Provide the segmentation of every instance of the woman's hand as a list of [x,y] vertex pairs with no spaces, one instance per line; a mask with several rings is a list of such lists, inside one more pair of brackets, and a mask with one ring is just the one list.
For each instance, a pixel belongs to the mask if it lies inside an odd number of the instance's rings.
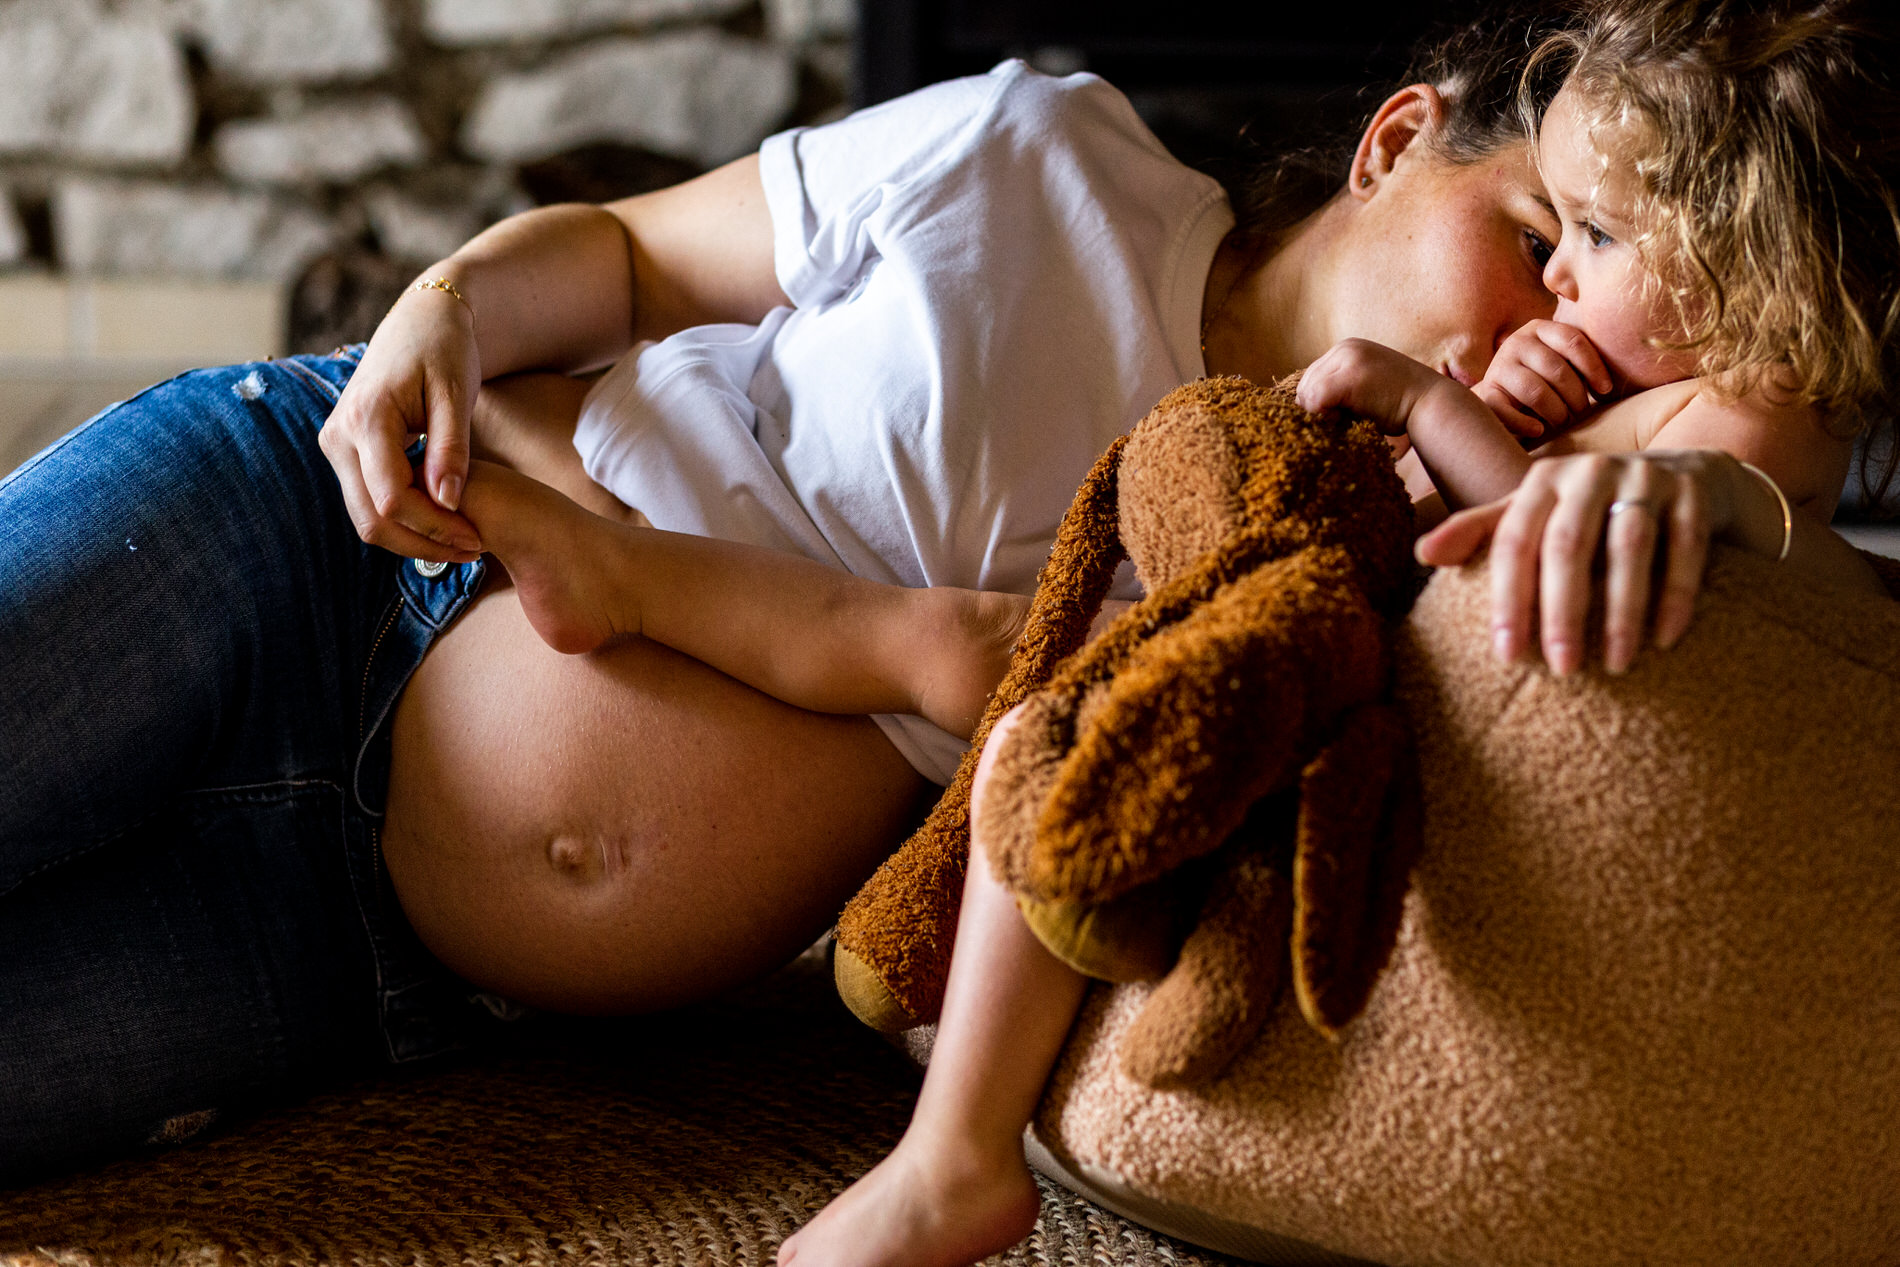
[[[1571,455],[1537,460],[1516,490],[1499,500],[1462,511],[1417,541],[1418,560],[1438,567],[1466,563],[1490,542],[1493,647],[1500,660],[1515,661],[1528,647],[1533,605],[1538,609],[1543,659],[1560,676],[1582,665],[1585,620],[1592,595],[1594,566],[1601,546],[1605,564],[1605,668],[1614,674],[1626,670],[1640,647],[1654,597],[1654,639],[1657,647],[1671,647],[1687,631],[1713,539],[1734,527],[1745,480],[1767,490],[1727,455],[1711,451]],[[1664,552],[1659,585],[1655,580],[1658,547]],[[1777,505],[1772,537],[1780,539]]]
[[[457,511],[468,472],[471,412],[483,377],[471,310],[463,302],[441,290],[411,290],[402,296],[376,330],[359,365],[319,435],[320,447],[336,472],[352,522],[363,540],[401,555],[442,562],[468,562],[480,556],[481,540],[473,525]],[[420,482],[404,451],[414,437],[428,433]]]

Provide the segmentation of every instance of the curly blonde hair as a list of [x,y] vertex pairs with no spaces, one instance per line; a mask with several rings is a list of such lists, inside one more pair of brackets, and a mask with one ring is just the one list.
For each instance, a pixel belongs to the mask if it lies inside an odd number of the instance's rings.
[[[1854,430],[1891,412],[1897,391],[1896,330],[1900,328],[1900,206],[1896,206],[1896,157],[1900,155],[1900,99],[1896,95],[1896,7],[1891,0],[1606,0],[1582,6],[1583,22],[1553,33],[1532,56],[1531,68],[1559,67],[1591,124],[1617,134],[1616,158],[1634,170],[1639,254],[1683,321],[1684,339],[1658,345],[1697,353],[1699,373],[1731,396],[1766,387],[1818,408],[1836,425]],[[1535,102],[1525,100],[1526,119],[1535,124]]]

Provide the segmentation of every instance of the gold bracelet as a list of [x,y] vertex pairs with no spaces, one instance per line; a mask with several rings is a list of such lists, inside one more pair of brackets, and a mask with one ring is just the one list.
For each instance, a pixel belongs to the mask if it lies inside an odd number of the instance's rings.
[[1783,536],[1776,562],[1785,561],[1791,545],[1793,521],[1790,503],[1776,482],[1767,472],[1748,462],[1736,459],[1741,467],[1766,483],[1777,499],[1781,510]]
[[458,300],[469,312],[470,316],[474,316],[472,305],[451,280],[441,276],[431,278],[420,279],[413,283],[409,290],[414,291],[441,291]]

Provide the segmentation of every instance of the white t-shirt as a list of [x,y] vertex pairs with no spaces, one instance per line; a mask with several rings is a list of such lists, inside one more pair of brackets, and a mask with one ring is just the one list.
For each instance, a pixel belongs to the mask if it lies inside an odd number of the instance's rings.
[[[574,440],[589,475],[660,528],[786,549],[880,582],[1031,592],[1067,507],[1094,459],[1171,388],[1204,374],[1198,334],[1205,277],[1233,215],[1217,183],[1173,160],[1118,91],[1090,74],[1050,78],[1012,60],[985,75],[939,84],[825,126],[779,133],[761,146],[760,169],[773,227],[776,277],[791,302],[756,325],[706,325],[633,349],[602,378],[586,400]],[[895,745],[927,777],[947,783],[966,744],[915,716],[877,718]],[[1122,575],[1117,596],[1138,596],[1131,574]]]

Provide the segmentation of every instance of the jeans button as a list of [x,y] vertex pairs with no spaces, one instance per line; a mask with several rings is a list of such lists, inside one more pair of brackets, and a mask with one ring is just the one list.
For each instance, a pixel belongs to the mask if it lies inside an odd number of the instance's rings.
[[442,574],[449,566],[447,562],[431,561],[418,558],[413,561],[415,571],[425,578],[434,578]]

